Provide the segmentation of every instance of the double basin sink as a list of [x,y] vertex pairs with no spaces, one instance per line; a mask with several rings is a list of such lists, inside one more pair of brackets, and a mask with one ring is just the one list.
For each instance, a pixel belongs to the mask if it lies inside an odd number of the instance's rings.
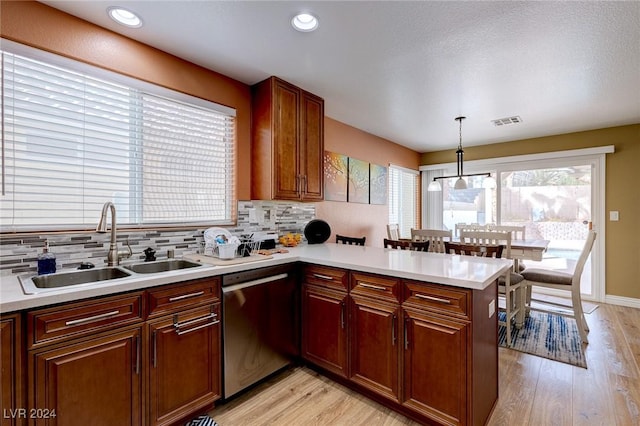
[[35,294],[62,288],[81,285],[88,285],[103,281],[115,280],[130,277],[136,274],[149,274],[160,273],[191,268],[203,266],[198,263],[180,259],[168,259],[168,260],[149,262],[144,262],[121,266],[79,270],[43,275],[19,277],[22,286],[26,294]]

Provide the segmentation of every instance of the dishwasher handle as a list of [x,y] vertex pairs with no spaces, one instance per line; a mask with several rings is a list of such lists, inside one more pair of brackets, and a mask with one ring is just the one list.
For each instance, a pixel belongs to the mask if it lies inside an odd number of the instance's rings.
[[281,273],[283,274],[279,274],[263,278],[253,280],[233,285],[225,287],[222,287],[222,292],[227,293],[243,289],[245,288],[263,284],[287,278],[289,274],[285,273]]

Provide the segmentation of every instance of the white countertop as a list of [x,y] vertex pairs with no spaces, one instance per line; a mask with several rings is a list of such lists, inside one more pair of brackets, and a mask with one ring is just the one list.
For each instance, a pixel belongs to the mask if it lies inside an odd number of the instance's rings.
[[509,259],[491,259],[454,255],[385,249],[376,247],[364,247],[329,243],[313,245],[304,244],[298,247],[288,249],[289,253],[275,254],[269,259],[248,263],[226,266],[206,266],[153,274],[138,274],[125,278],[46,291],[35,295],[25,295],[17,276],[1,276],[0,291],[0,312],[5,313],[59,303],[136,290],[183,281],[220,275],[263,267],[291,263],[298,261],[359,271],[480,290],[484,289],[498,277],[504,274],[513,263]]

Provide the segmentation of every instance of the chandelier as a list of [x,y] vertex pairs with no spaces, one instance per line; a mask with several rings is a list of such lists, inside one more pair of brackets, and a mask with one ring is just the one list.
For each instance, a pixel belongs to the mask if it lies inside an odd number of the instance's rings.
[[459,122],[459,144],[456,152],[457,172],[456,176],[448,176],[434,177],[433,181],[428,186],[427,191],[442,191],[441,183],[437,181],[443,179],[457,178],[454,186],[454,190],[467,189],[467,182],[463,179],[464,177],[481,176],[485,176],[483,183],[483,188],[495,188],[496,184],[495,180],[492,178],[490,173],[486,173],[464,174],[463,163],[464,152],[462,146],[462,121],[467,117],[459,116],[454,119]]

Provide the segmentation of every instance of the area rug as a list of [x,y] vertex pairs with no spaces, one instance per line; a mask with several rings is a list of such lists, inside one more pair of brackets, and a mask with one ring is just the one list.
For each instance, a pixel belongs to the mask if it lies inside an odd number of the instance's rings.
[[[587,368],[586,360],[576,323],[574,319],[548,313],[532,311],[521,329],[511,328],[512,346],[508,348],[580,367]],[[500,324],[498,339],[499,346],[506,347],[506,327]],[[505,312],[499,311],[500,320],[504,321]]]
[[212,418],[207,415],[202,415],[185,424],[185,426],[218,426],[218,425]]

